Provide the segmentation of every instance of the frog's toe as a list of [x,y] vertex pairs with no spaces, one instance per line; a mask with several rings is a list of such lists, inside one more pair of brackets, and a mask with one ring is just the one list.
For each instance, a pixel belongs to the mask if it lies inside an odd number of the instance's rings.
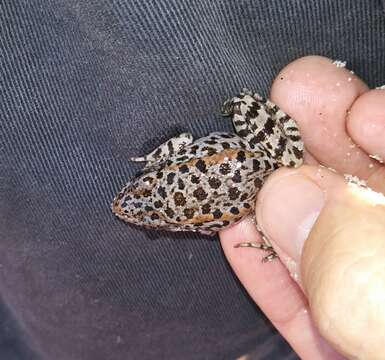
[[229,98],[231,99],[227,99],[223,104],[221,110],[221,115],[224,116],[224,117],[233,115],[234,106],[234,102],[233,99],[235,98]]

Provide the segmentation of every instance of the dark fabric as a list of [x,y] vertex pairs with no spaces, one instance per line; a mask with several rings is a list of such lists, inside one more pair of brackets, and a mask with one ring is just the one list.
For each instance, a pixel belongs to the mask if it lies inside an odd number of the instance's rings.
[[[185,359],[234,359],[240,355],[253,352],[256,359],[292,359],[296,357],[250,299],[229,268],[217,241],[190,233],[176,234],[147,231],[124,224],[113,216],[109,207],[114,194],[143,165],[128,163],[128,157],[146,153],[166,139],[183,131],[191,131],[196,138],[212,131],[231,130],[230,122],[218,114],[224,98],[246,86],[266,94],[276,71],[294,59],[307,54],[320,54],[345,61],[372,86],[385,83],[385,25],[382,1],[222,0],[202,1],[157,0],[149,1],[1,0],[0,5],[0,103],[1,139],[0,293],[15,322],[12,332],[17,359],[53,359],[58,360]],[[9,359],[6,347],[2,346],[0,358]]]

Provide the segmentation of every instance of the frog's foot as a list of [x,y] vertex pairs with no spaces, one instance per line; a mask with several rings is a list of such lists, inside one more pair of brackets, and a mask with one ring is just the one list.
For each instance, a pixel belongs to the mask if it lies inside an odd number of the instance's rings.
[[246,247],[253,248],[269,252],[268,256],[263,257],[262,262],[269,262],[279,257],[275,251],[272,246],[264,243],[256,242],[242,242],[237,244],[233,247],[238,248],[244,248]]
[[234,107],[234,99],[236,98],[228,98],[223,104],[221,110],[221,115],[224,117],[232,116],[233,115]]
[[243,102],[242,99],[246,96],[252,97],[257,100],[260,101],[265,100],[261,96],[254,92],[245,88],[243,88],[239,95],[233,97],[226,100],[222,106],[221,111],[222,116],[226,117],[232,115],[236,112],[235,107],[236,104],[239,104]]
[[252,91],[246,88],[243,88],[241,94],[242,95],[248,95],[254,98],[255,100],[260,101],[266,101],[266,99],[258,94],[258,93]]
[[185,147],[193,142],[193,136],[189,133],[182,133],[180,135],[170,139],[164,143],[159,146],[154,150],[150,153],[144,156],[140,157],[130,157],[129,160],[136,162],[147,162],[146,167],[166,159],[173,155]]

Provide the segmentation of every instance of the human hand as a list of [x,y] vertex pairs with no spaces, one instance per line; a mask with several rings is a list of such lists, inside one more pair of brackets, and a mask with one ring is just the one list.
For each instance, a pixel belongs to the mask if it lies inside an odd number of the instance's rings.
[[267,264],[260,262],[265,253],[254,250],[233,248],[236,243],[262,241],[251,218],[219,233],[223,249],[232,267],[250,295],[302,359],[343,359],[342,353],[349,358],[378,359],[385,341],[385,310],[382,310],[385,291],[384,259],[385,255],[385,199],[378,194],[347,184],[342,174],[351,174],[365,180],[371,189],[385,194],[385,167],[367,154],[373,154],[385,159],[385,90],[371,90],[358,78],[346,69],[338,67],[328,59],[314,56],[299,59],[288,65],[277,77],[273,84],[270,98],[298,122],[306,147],[305,165],[298,169],[280,169],[271,175],[258,196],[256,216],[259,225],[281,258]]

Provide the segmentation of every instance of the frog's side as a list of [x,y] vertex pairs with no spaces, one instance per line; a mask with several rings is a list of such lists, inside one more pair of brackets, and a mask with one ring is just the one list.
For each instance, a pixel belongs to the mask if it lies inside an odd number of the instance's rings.
[[127,222],[148,227],[174,231],[197,231],[207,234],[212,234],[223,228],[240,220],[253,210],[257,194],[267,176],[278,167],[285,166],[295,167],[302,163],[303,145],[296,122],[268,100],[262,98],[258,95],[245,90],[237,96],[225,102],[222,110],[224,115],[233,115],[233,123],[236,134],[228,133],[214,133],[194,141],[191,134],[186,133],[171,139],[157,148],[150,155],[130,160],[147,162],[142,174],[132,180],[118,193],[113,202],[112,209],[117,216]]

